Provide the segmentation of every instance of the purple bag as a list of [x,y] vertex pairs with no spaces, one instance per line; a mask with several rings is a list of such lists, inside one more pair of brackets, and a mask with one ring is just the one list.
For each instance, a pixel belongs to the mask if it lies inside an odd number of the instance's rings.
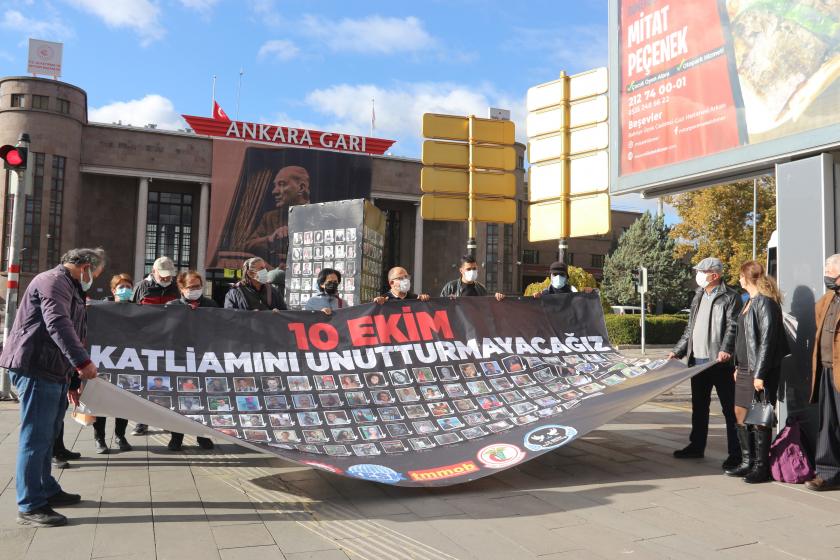
[[787,483],[800,484],[812,479],[815,473],[805,452],[805,448],[803,444],[800,426],[798,420],[794,418],[789,418],[786,425],[773,442],[770,449],[770,459],[771,473],[774,480]]

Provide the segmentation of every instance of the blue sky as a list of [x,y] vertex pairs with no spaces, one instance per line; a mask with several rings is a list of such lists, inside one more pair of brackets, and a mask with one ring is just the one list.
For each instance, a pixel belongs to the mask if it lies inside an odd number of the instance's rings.
[[[370,133],[371,99],[375,98],[376,136],[396,139],[393,154],[420,157],[420,118],[423,112],[485,115],[489,105],[511,109],[520,140],[525,140],[524,101],[528,87],[556,78],[561,70],[574,73],[607,64],[607,0],[531,0],[526,3],[489,0],[402,2],[372,0],[300,2],[259,0],[0,0],[0,76],[25,74],[28,37],[64,42],[63,80],[84,88],[88,94],[91,120],[177,128],[186,127],[179,114],[211,115],[212,76],[217,75],[216,98],[231,117],[235,116],[239,71],[244,70],[238,119],[365,134]],[[656,205],[633,196],[613,199],[616,208],[652,208]]]

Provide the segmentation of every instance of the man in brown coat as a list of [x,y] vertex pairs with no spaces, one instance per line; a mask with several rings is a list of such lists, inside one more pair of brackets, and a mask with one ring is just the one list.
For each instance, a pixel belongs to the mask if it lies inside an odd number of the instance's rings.
[[815,458],[816,466],[816,476],[805,484],[808,489],[818,491],[840,488],[840,334],[840,254],[834,254],[825,261],[824,280],[828,292],[816,303],[816,331],[813,356],[811,402],[818,403],[820,416]]

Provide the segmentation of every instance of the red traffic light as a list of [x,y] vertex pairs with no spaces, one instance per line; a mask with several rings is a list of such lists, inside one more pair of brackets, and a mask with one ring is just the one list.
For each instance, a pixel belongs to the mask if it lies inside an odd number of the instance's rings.
[[5,160],[5,168],[11,170],[20,170],[26,168],[27,158],[27,149],[10,145],[5,145],[0,148],[0,159]]

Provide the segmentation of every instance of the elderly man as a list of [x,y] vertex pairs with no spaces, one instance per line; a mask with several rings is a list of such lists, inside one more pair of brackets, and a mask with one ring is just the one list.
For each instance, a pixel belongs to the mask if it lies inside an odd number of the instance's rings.
[[95,378],[98,372],[85,348],[86,326],[85,294],[104,268],[105,254],[102,249],[73,249],[62,256],[60,265],[36,276],[25,291],[0,359],[0,367],[7,368],[16,389],[20,403],[20,431],[15,478],[18,509],[18,523],[38,527],[64,526],[68,519],[51,508],[74,505],[81,501],[80,495],[65,493],[50,473],[52,449],[66,410],[65,395],[76,405],[79,398],[79,381]]
[[[468,255],[461,256],[459,269],[460,277],[445,284],[441,291],[440,297],[447,297],[484,296],[488,295],[487,290],[482,284],[477,281],[478,277],[478,265],[476,259]],[[494,298],[498,301],[502,301],[506,296],[502,293],[496,292]]]
[[310,200],[310,177],[308,172],[305,168],[298,166],[288,166],[280,169],[273,180],[274,187],[271,192],[275,202],[275,208],[264,214],[244,245],[245,250],[268,261],[273,265],[284,267],[288,248],[288,221],[289,207],[296,205],[308,204]]
[[723,266],[719,259],[709,256],[694,267],[698,288],[692,302],[688,324],[682,336],[670,354],[668,358],[688,358],[688,365],[693,366],[714,362],[713,366],[691,378],[692,406],[692,426],[689,446],[674,452],[675,458],[703,458],[707,441],[711,392],[715,388],[726,422],[728,456],[722,466],[725,470],[741,463],[740,448],[735,431],[734,401],[735,383],[733,375],[732,356],[735,345],[738,315],[743,305],[738,292],[723,283]]
[[421,301],[428,301],[431,297],[427,294],[415,294],[410,291],[411,285],[411,280],[407,270],[401,267],[394,267],[388,271],[388,282],[390,290],[372,300],[378,304],[382,304],[389,300],[419,299]]
[[278,311],[287,310],[282,293],[274,284],[269,283],[269,273],[266,263],[262,258],[256,257],[244,261],[242,269],[242,280],[236,284],[226,293],[224,308],[257,311],[267,310]]
[[806,488],[816,491],[822,491],[840,488],[840,337],[838,333],[840,322],[840,254],[834,254],[826,260],[824,271],[824,282],[828,291],[816,304],[816,331],[813,356],[811,402],[818,403],[820,418],[815,457],[816,469],[816,476],[805,484]]

